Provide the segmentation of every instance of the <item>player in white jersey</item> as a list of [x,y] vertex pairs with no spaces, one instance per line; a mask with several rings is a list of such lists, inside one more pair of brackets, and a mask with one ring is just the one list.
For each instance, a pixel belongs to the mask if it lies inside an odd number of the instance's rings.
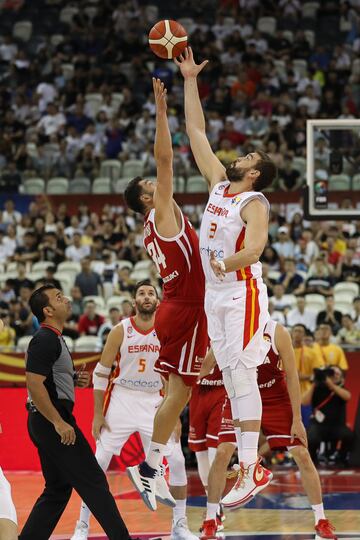
[[[15,507],[12,500],[11,493],[11,488],[0,466],[0,540],[17,540],[18,536],[17,531],[17,517]],[[2,431],[0,423],[0,434]]]
[[[136,284],[134,304],[136,315],[123,320],[112,329],[107,339],[100,361],[95,368],[93,377],[94,387],[94,407],[93,434],[97,442],[96,457],[102,469],[106,471],[113,455],[120,455],[122,449],[129,438],[135,431],[139,432],[145,453],[149,448],[152,436],[155,413],[162,400],[163,383],[160,374],[154,370],[155,363],[159,356],[160,344],[154,329],[155,312],[159,303],[156,289],[147,279]],[[186,487],[187,483],[184,458],[182,453],[180,441],[173,436],[169,442],[165,455],[168,461],[170,474],[170,491],[174,494],[175,500],[170,494],[164,478],[165,469],[162,465],[156,483],[156,497],[158,501],[173,508],[172,540],[195,540],[188,528],[186,517]],[[90,514],[88,507],[82,502],[80,514],[72,540],[88,539]]]
[[262,363],[269,349],[269,343],[263,339],[263,329],[269,317],[267,291],[262,279],[260,257],[268,239],[268,222],[269,204],[261,191],[271,184],[277,173],[274,163],[263,151],[257,151],[238,158],[225,169],[212,150],[206,136],[205,123],[197,86],[197,76],[207,63],[195,64],[191,49],[187,48],[176,62],[184,78],[186,127],[194,157],[199,168],[208,183],[210,195],[203,217],[200,234],[200,252],[206,280],[205,310],[208,318],[208,331],[217,362],[222,372],[225,387],[231,402],[239,455],[239,459],[255,478],[262,481],[266,473],[258,461],[257,453],[262,407],[257,381],[257,366]]

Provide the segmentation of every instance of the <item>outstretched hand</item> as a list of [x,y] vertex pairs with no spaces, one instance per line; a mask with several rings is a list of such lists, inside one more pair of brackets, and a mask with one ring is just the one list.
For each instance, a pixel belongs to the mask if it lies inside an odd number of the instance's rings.
[[184,78],[184,79],[197,77],[197,76],[207,64],[209,60],[205,60],[200,64],[196,64],[193,57],[193,53],[191,47],[186,47],[183,53],[179,57],[174,59],[174,61],[179,68]]
[[155,100],[156,108],[157,112],[166,112],[167,108],[166,95],[167,97],[167,91],[165,87],[163,82],[159,79],[155,78],[152,78]]

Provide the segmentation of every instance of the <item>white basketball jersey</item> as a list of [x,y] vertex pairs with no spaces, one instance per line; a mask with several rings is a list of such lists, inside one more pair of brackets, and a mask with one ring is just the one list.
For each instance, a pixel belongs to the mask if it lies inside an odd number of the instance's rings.
[[[246,227],[240,215],[241,211],[251,200],[259,199],[266,207],[269,211],[270,206],[267,200],[263,194],[259,192],[246,192],[238,194],[228,194],[230,183],[229,181],[217,183],[211,193],[203,215],[200,232],[200,251],[203,268],[207,282],[214,283],[220,283],[220,281],[215,275],[210,266],[210,253],[213,251],[217,259],[225,259],[230,256],[243,249]],[[223,282],[233,283],[234,282],[261,278],[262,274],[262,266],[260,261],[250,266],[242,268],[235,272],[227,272]]]
[[130,389],[152,393],[161,391],[162,385],[160,374],[154,371],[154,365],[159,355],[160,348],[160,344],[154,328],[145,333],[140,330],[136,325],[133,317],[122,320],[119,324],[123,325],[124,331],[124,336],[122,344],[120,348],[118,362],[113,383]]

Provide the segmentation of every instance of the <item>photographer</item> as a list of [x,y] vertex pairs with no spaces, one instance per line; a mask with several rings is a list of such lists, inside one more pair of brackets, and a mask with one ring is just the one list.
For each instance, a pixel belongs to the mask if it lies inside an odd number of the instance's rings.
[[315,464],[317,463],[317,455],[321,442],[325,442],[330,441],[336,444],[341,440],[341,447],[339,451],[339,460],[346,464],[348,453],[350,449],[353,438],[353,434],[346,424],[346,403],[351,397],[350,392],[344,388],[344,378],[342,370],[337,366],[326,366],[328,367],[314,369],[314,376],[312,384],[308,391],[302,396],[302,405],[312,405],[312,415],[308,429],[308,445],[311,456]]

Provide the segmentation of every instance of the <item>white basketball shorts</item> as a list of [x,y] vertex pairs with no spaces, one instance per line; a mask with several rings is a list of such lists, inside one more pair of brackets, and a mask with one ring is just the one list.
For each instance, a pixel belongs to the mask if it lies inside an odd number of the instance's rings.
[[120,455],[122,448],[132,433],[138,431],[141,437],[151,440],[153,429],[153,423],[156,410],[162,400],[159,392],[151,393],[127,389],[115,383],[112,391],[108,408],[105,417],[111,431],[103,428],[100,434],[100,442],[105,450],[115,455]]
[[228,367],[235,369],[240,366],[248,368],[255,367],[263,363],[265,357],[269,350],[270,344],[263,336],[264,327],[269,319],[267,288],[261,279],[251,279],[232,283],[207,284],[205,298],[205,309],[208,321],[208,331],[214,353],[220,369]]
[[12,500],[11,493],[11,487],[9,483],[3,473],[3,472],[0,466],[0,519],[7,519],[14,522],[17,526],[17,519],[16,510]]

